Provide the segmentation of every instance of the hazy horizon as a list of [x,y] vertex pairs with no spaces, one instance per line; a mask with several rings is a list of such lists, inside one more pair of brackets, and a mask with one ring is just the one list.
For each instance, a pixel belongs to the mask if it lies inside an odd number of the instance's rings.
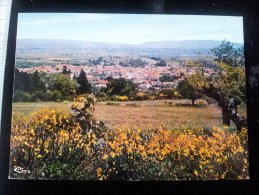
[[[110,42],[98,41],[84,40],[68,39],[45,39],[47,38],[37,39],[26,38],[24,39],[16,39],[19,40],[55,40],[62,41],[60,40],[67,41],[73,41],[90,42],[104,43],[113,44],[122,44],[135,45],[139,45],[150,42],[176,42],[193,41],[204,41],[221,42],[224,40],[178,40],[176,41],[172,40],[156,41],[149,41],[135,44],[133,43],[114,42]],[[242,44],[244,43],[230,42],[233,43]],[[228,41],[227,39],[226,41]]]
[[112,43],[141,44],[146,42],[157,41],[205,40],[210,40],[221,41],[226,39],[227,41],[244,44],[243,29],[243,17],[237,16],[218,16],[184,15],[170,15],[148,14],[90,14],[68,13],[20,13],[18,19],[17,39],[49,39],[72,40],[103,42]]

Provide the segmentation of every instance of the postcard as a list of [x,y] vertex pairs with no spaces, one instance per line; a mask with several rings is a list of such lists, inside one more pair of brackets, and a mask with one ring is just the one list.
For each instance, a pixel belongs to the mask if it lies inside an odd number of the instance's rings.
[[9,179],[46,180],[73,180],[100,181],[109,180],[142,181],[182,181],[205,180],[238,180],[249,179],[248,140],[243,22],[243,18],[239,16],[226,16],[143,14],[37,13],[19,13],[16,44],[10,152]]

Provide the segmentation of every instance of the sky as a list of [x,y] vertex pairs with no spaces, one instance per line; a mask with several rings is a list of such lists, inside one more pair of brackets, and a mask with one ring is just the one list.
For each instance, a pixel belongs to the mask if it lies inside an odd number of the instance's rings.
[[145,42],[154,41],[169,41],[192,40],[214,40],[221,41],[225,39],[230,42],[243,43],[243,18],[239,16],[210,16],[188,15],[170,15],[148,14],[93,14],[71,13],[20,13],[18,19],[18,24],[17,39],[63,39],[104,42],[117,43],[140,44]]

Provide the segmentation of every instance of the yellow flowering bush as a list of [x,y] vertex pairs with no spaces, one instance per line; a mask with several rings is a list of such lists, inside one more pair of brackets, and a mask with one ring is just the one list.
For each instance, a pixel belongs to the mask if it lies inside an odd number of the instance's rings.
[[160,94],[159,95],[160,100],[161,99],[164,99],[168,96],[166,94],[162,93]]
[[142,100],[140,101],[145,100],[149,99],[148,95],[147,94],[142,92],[138,92],[135,97],[136,100]]
[[[107,129],[101,121],[97,121],[91,118],[92,107],[94,104],[94,99],[89,97],[83,108],[72,107],[71,113],[65,109],[53,110],[46,108],[41,110],[26,117],[21,118],[17,113],[13,115],[12,125],[10,164],[10,177],[13,178],[22,177],[32,179],[83,179],[85,180],[96,179],[95,168],[96,167],[88,165],[99,158],[100,149],[98,142],[102,136],[102,132]],[[16,167],[21,167],[30,170],[30,174],[21,175],[13,171]]]
[[[10,172],[10,178],[44,179],[97,180],[208,180],[231,179],[245,179],[249,178],[248,146],[247,129],[243,128],[241,132],[237,135],[224,128],[211,127],[211,129],[183,127],[181,129],[171,130],[162,125],[157,129],[124,129],[120,128],[114,129],[107,129],[102,121],[98,121],[93,118],[95,101],[94,97],[88,96],[83,107],[73,106],[71,110],[61,109],[54,110],[45,108],[25,117],[17,113],[13,113],[11,139]],[[21,167],[29,171],[18,173],[14,171],[17,167]]]
[[128,129],[124,130],[119,128],[117,130],[111,131],[105,136],[108,141],[109,148],[104,154],[107,170],[102,170],[108,174],[104,175],[109,179],[144,180],[202,180],[235,179],[241,179],[248,178],[248,152],[235,134],[229,134],[217,128],[213,127],[209,135],[203,133],[203,129],[199,128],[194,130],[188,129],[184,129],[180,131],[175,131],[167,130],[162,127],[157,130],[153,130],[143,131],[139,129]]
[[129,98],[126,96],[120,96],[117,98],[121,101],[127,101]]

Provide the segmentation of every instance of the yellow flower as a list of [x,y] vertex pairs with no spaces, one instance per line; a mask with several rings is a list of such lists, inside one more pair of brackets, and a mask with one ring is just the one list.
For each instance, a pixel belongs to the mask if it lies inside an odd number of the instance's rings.
[[105,153],[102,159],[107,159],[108,157],[107,153],[106,155]]
[[114,152],[110,152],[110,155],[113,159],[115,157],[115,153]]
[[38,156],[37,154],[37,158],[42,158],[42,155],[39,154]]
[[224,130],[225,129],[226,129],[230,128],[226,125],[223,125]]

